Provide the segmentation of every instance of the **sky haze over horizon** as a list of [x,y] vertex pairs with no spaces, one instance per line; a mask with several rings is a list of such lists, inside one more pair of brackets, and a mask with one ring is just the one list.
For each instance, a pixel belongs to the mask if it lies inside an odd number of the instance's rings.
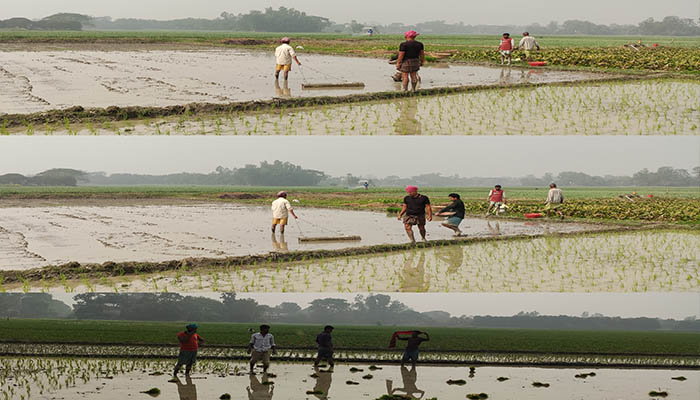
[[156,136],[130,137],[115,136],[99,137],[52,137],[18,136],[4,138],[2,152],[10,156],[0,156],[0,174],[13,173],[32,175],[51,168],[70,168],[93,172],[153,174],[157,175],[184,172],[211,173],[219,166],[237,168],[266,161],[287,161],[305,168],[319,170],[333,176],[351,174],[373,178],[381,178],[393,175],[407,177],[430,173],[468,177],[521,177],[531,174],[540,176],[548,172],[576,171],[592,175],[630,175],[644,168],[654,171],[663,165],[690,170],[700,164],[700,138],[693,136],[556,136],[482,136],[394,137],[390,136],[362,137],[321,137],[299,136],[218,137]]
[[0,13],[0,19],[21,16],[36,19],[60,12],[71,12],[97,16],[110,16],[115,18],[173,19],[190,17],[199,18],[216,18],[224,11],[235,14],[246,13],[252,10],[261,10],[267,7],[277,8],[281,6],[297,9],[311,15],[323,16],[339,23],[349,22],[353,19],[363,22],[385,24],[396,22],[408,24],[436,20],[444,20],[450,23],[462,22],[472,25],[486,24],[493,25],[523,25],[534,23],[546,24],[551,21],[586,20],[601,24],[636,24],[650,17],[658,19],[671,15],[695,19],[699,17],[700,7],[697,0],[640,1],[636,0],[617,0],[613,2],[604,0],[575,1],[571,0],[503,0],[496,2],[449,0],[427,3],[415,0],[384,0],[380,2],[369,0],[342,1],[302,0],[286,1],[272,0],[239,0],[235,1],[211,0],[196,2],[177,0],[123,0],[119,2],[100,0],[34,0],[30,1],[4,0]]

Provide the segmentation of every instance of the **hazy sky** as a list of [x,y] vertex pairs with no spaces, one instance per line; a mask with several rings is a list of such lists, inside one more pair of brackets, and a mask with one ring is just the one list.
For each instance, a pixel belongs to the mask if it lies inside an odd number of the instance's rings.
[[[422,312],[439,310],[448,312],[454,316],[469,315],[493,315],[510,316],[522,311],[536,311],[546,315],[571,315],[578,316],[585,312],[602,314],[607,316],[669,318],[680,319],[690,316],[700,317],[700,293],[448,293],[387,293],[392,299],[400,301],[417,311]],[[296,302],[305,308],[315,298],[344,298],[351,302],[358,293],[239,293],[238,298],[253,298],[260,304],[275,306],[283,302]],[[57,299],[72,305],[72,293],[52,294]],[[198,293],[193,295],[220,299],[220,293]]]
[[697,18],[699,7],[697,0],[667,0],[663,1],[643,0],[502,0],[498,1],[466,0],[441,0],[430,2],[414,0],[356,0],[352,1],[330,0],[296,0],[292,1],[246,0],[206,0],[200,1],[176,0],[1,0],[0,19],[16,16],[38,18],[58,12],[74,12],[96,16],[131,17],[161,19],[192,17],[214,18],[224,11],[236,14],[271,6],[275,8],[281,6],[292,7],[314,15],[325,16],[337,22],[348,22],[352,19],[368,22],[388,23],[393,22],[412,23],[432,20],[461,21],[468,24],[524,24],[534,22],[546,23],[553,20],[581,19],[601,23],[635,24],[649,17],[659,18],[669,15]]
[[595,175],[629,175],[643,168],[654,170],[661,166],[689,169],[700,165],[700,137],[579,137],[573,136],[551,137],[254,137],[186,137],[180,136],[158,137],[47,137],[13,136],[0,140],[0,174],[11,173],[34,174],[50,168],[72,168],[93,172],[159,174],[182,172],[211,172],[220,165],[230,168],[279,159],[336,176],[348,173],[379,178],[391,175],[406,177],[433,172],[468,177],[523,176],[529,174],[540,176],[546,172],[577,171]]

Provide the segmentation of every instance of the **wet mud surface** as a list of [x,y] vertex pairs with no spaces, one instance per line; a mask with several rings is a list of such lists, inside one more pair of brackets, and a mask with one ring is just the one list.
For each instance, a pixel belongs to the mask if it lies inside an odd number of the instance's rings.
[[[224,103],[282,98],[325,96],[337,96],[398,90],[399,86],[390,77],[396,69],[384,60],[308,54],[299,53],[302,66],[294,65],[289,84],[275,85],[273,76],[274,58],[271,53],[231,49],[190,49],[168,50],[158,49],[99,51],[78,49],[70,50],[16,51],[2,51],[0,69],[0,114],[24,114],[72,107],[147,106],[163,106],[193,103]],[[509,68],[438,64],[439,68],[427,66],[421,70],[421,89],[445,87],[574,81],[604,77],[593,73],[536,70],[511,72]],[[364,89],[320,90],[301,90],[301,83],[341,83],[346,82],[364,82]]]
[[[156,376],[133,372],[116,375],[109,379],[96,379],[88,384],[79,384],[38,397],[44,399],[88,398],[93,399],[120,399],[136,396],[149,397],[138,393],[154,387],[161,389],[161,397],[180,400],[215,399],[227,392],[235,399],[283,400],[302,399],[375,399],[384,394],[404,395],[411,399],[429,398],[448,399],[466,398],[466,394],[485,393],[491,398],[546,399],[570,399],[595,398],[600,399],[647,398],[650,390],[665,390],[675,398],[692,398],[696,393],[699,375],[698,371],[600,369],[536,368],[478,367],[470,373],[468,367],[420,366],[414,369],[388,365],[367,373],[369,365],[351,364],[338,364],[332,373],[303,364],[273,363],[268,374],[247,375],[245,364],[234,364],[228,373],[194,373],[191,379],[181,378],[169,383],[167,375]],[[464,385],[450,385],[445,382],[451,380],[464,380]],[[677,381],[670,378],[681,375],[686,377],[686,381]],[[575,378],[579,374],[594,372],[591,376]],[[364,372],[350,372],[351,367],[361,368]],[[547,384],[537,388],[536,382]]]
[[[270,234],[271,213],[268,207],[248,206],[225,204],[158,204],[126,205],[118,203],[102,206],[86,205],[66,206],[0,207],[0,269],[19,270],[74,262],[85,263],[122,262],[132,261],[153,262],[176,260],[192,257],[217,258],[297,251],[330,250],[388,244],[402,244],[408,241],[402,223],[393,216],[384,213],[306,208],[298,207],[299,221],[290,220],[284,236]],[[477,219],[463,220],[461,228],[468,238],[549,234],[601,229],[601,226],[575,223],[538,222]],[[442,219],[438,218],[427,224],[428,240],[452,239],[452,231],[440,226]],[[333,237],[359,234],[361,241],[298,242],[300,237],[313,238]]]

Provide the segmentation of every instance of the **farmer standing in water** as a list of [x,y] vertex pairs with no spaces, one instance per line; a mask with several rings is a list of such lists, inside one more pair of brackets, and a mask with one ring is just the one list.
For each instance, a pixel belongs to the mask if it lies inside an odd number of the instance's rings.
[[280,225],[280,234],[283,235],[286,226],[288,222],[288,214],[290,213],[296,219],[298,218],[294,212],[289,201],[287,199],[287,191],[281,191],[277,193],[277,199],[272,202],[271,208],[273,215],[273,219],[271,228],[273,236],[277,225]]
[[[416,243],[413,231],[413,225],[417,225],[423,241],[427,241],[425,227],[426,221],[432,221],[432,210],[429,198],[426,196],[418,193],[418,187],[408,185],[405,190],[409,194],[404,197],[404,203],[398,217],[399,220],[403,220],[404,226],[407,234],[412,243]],[[427,209],[427,218],[426,216]]]
[[301,64],[297,57],[293,47],[289,44],[291,40],[287,37],[280,39],[281,45],[277,47],[275,51],[276,62],[275,77],[277,81],[279,77],[280,71],[284,71],[284,80],[288,80],[289,71],[291,71],[292,61],[293,59],[300,67]]
[[418,81],[418,77],[417,73],[423,64],[425,59],[424,52],[424,44],[414,39],[420,34],[412,30],[405,33],[406,41],[400,44],[399,51],[399,55],[396,64],[396,69],[402,73],[402,89],[407,92],[408,88],[409,76],[411,81],[412,89],[415,92]]

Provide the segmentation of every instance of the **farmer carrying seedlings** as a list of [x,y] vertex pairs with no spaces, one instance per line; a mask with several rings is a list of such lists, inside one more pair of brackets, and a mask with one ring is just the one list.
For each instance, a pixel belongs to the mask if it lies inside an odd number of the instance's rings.
[[288,214],[290,213],[296,219],[298,218],[294,212],[289,201],[287,199],[287,195],[288,195],[286,191],[281,191],[277,193],[277,199],[272,202],[271,208],[273,215],[272,227],[271,228],[273,235],[275,232],[277,225],[280,225],[280,233],[283,234],[288,221]]
[[291,71],[292,61],[293,59],[300,67],[301,64],[297,57],[293,47],[289,45],[291,41],[289,37],[285,37],[280,40],[281,45],[277,47],[275,51],[276,63],[275,75],[276,81],[279,77],[280,71],[284,71],[284,79],[287,80],[288,79],[289,71]]
[[262,360],[263,366],[263,372],[266,372],[270,363],[270,354],[276,354],[276,347],[273,335],[269,333],[270,329],[269,325],[264,324],[259,327],[260,331],[251,335],[251,337],[247,351],[251,355],[250,362],[250,374],[254,374],[255,363]]
[[498,48],[500,53],[501,63],[502,65],[507,59],[507,64],[510,65],[511,63],[511,53],[515,46],[514,43],[514,39],[511,38],[509,33],[504,33],[501,38],[499,48]]
[[500,213],[502,205],[506,202],[505,192],[502,189],[501,185],[495,185],[494,189],[490,190],[487,199],[489,202],[489,206],[486,213],[487,218],[492,212],[493,208],[497,216]]
[[462,221],[465,215],[465,206],[458,193],[452,193],[447,196],[452,200],[450,204],[439,211],[436,215],[448,217],[446,222],[442,223],[441,225],[455,232],[455,236],[460,236],[462,233],[458,226]]
[[527,61],[532,61],[532,51],[536,49],[537,51],[541,50],[539,45],[534,37],[529,35],[529,32],[523,32],[523,37],[520,41],[516,49],[522,49],[524,53],[525,57]]
[[[399,340],[407,341],[407,344],[401,360],[401,367],[405,367],[405,363],[410,360],[413,368],[415,368],[418,359],[419,353],[419,347],[421,343],[430,340],[428,333],[416,330],[411,332],[411,336],[401,336],[399,335],[406,332],[395,332],[394,337]],[[425,338],[419,336],[420,334],[424,334]]]
[[413,91],[415,91],[418,81],[418,77],[417,72],[419,71],[425,60],[423,43],[415,40],[415,39],[419,34],[415,30],[411,30],[404,33],[406,41],[400,44],[399,51],[399,55],[396,64],[396,68],[402,75],[402,90],[408,91],[409,75]]
[[[404,203],[401,210],[398,215],[398,219],[403,221],[406,232],[412,243],[415,243],[413,229],[413,225],[417,225],[423,241],[426,241],[426,232],[425,227],[426,221],[432,221],[432,210],[429,198],[426,196],[418,193],[418,187],[410,185],[405,188],[408,195],[404,197]],[[427,209],[427,218],[426,216]]]
[[334,351],[331,334],[334,329],[334,327],[330,325],[326,325],[321,333],[317,335],[315,340],[318,346],[318,352],[316,357],[314,360],[314,369],[318,366],[320,360],[323,359],[327,361],[329,365],[329,371],[333,372],[332,371],[334,367],[333,352]]
[[556,212],[562,220],[564,218],[563,213],[559,210],[564,201],[564,197],[561,188],[560,190],[554,182],[549,185],[550,189],[547,198],[545,202],[545,208],[546,216],[549,217],[552,211]]
[[178,361],[174,369],[173,376],[176,377],[182,365],[185,365],[185,375],[189,377],[191,369],[196,360],[197,351],[199,346],[205,342],[202,337],[196,333],[198,328],[197,324],[192,323],[186,326],[186,330],[177,334],[177,337],[180,345],[180,349],[178,357]]

